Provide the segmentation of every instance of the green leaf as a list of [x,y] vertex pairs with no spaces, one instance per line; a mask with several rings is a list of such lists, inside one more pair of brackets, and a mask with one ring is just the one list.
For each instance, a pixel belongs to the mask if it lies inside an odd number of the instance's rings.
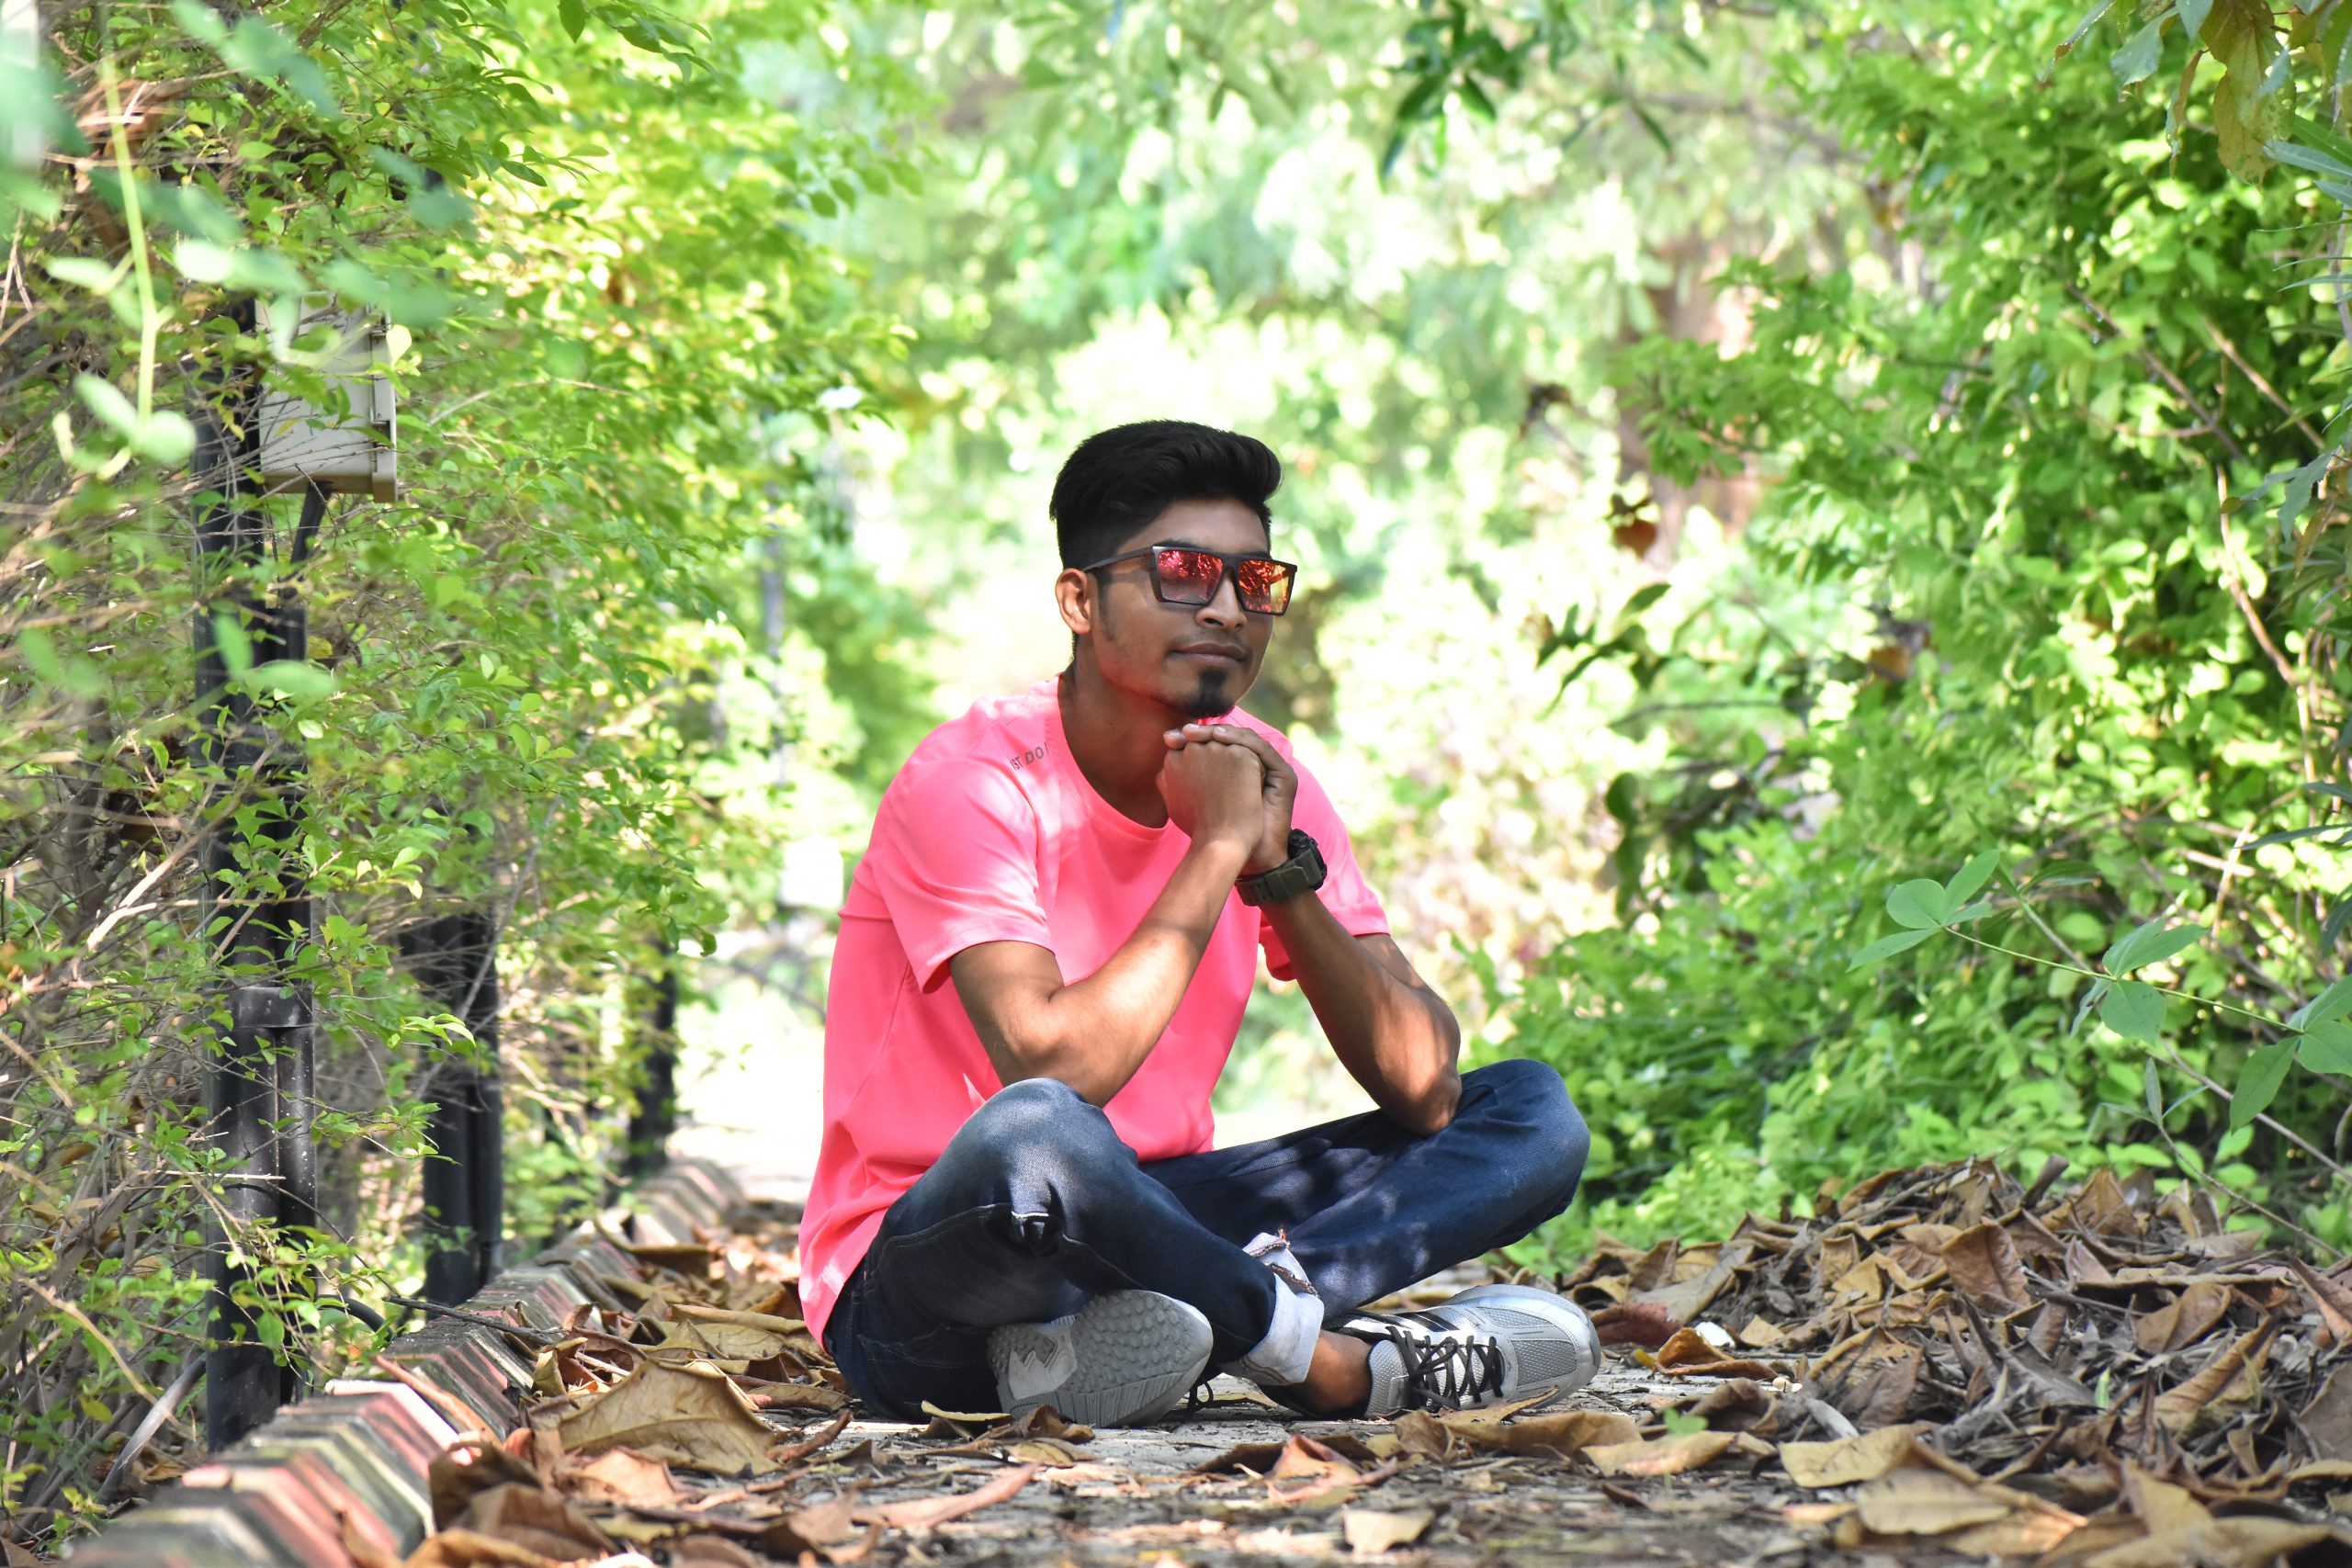
[[2280,1041],[2254,1051],[2242,1068],[2233,1093],[2230,1119],[2233,1128],[2246,1125],[2274,1100],[2295,1055],[2297,1042]]
[[135,451],[155,462],[169,467],[175,467],[186,461],[193,452],[197,434],[187,417],[173,410],[160,410],[152,412],[132,434],[130,444]]
[[77,395],[101,420],[126,436],[132,436],[139,431],[141,423],[137,411],[126,395],[109,382],[86,372],[76,374],[74,384]]
[[241,676],[252,669],[254,662],[252,641],[237,615],[233,611],[220,610],[213,614],[214,643],[232,678]]
[[1900,924],[1916,929],[1932,929],[1944,925],[1952,908],[1945,901],[1945,890],[1942,885],[1931,879],[1920,878],[1905,882],[1887,894],[1886,912]]
[[2352,181],[2352,166],[2327,153],[2282,140],[2272,140],[2265,144],[2264,152],[2275,161],[2318,174]]
[[2298,1043],[2298,1057],[2303,1066],[2313,1072],[2352,1077],[2352,1026],[2341,1021],[2331,1021],[2303,1034]]
[[2162,30],[2165,17],[2160,16],[2134,33],[2110,58],[2110,67],[2121,85],[2131,85],[2145,80],[2155,72],[2162,59]]
[[1962,866],[1944,887],[1946,910],[1960,909],[1984,886],[1999,862],[2000,852],[1997,848],[1989,848],[1981,852]]
[[2076,48],[2111,8],[2115,0],[2099,0],[2093,8],[2064,40],[2057,47],[2054,52],[2057,57],[2062,59]]
[[171,7],[174,16],[186,34],[217,50],[228,41],[230,34],[227,23],[213,7],[200,0],[173,0]]
[[2153,1043],[2160,1040],[2165,1016],[2165,998],[2146,982],[2128,981],[2117,982],[2099,1004],[2099,1018],[2119,1035]]
[[2196,944],[2206,933],[2203,927],[2191,924],[2166,929],[2161,918],[2142,925],[2112,943],[2101,960],[2103,966],[2111,974],[2121,975],[2169,958]]
[[577,40],[584,30],[589,18],[584,0],[559,0],[559,20],[571,39]]
[[1905,930],[1880,939],[1855,953],[1849,966],[1849,972],[1865,967],[1919,944],[1938,933],[1934,928]]
[[304,661],[279,660],[266,662],[254,667],[245,678],[250,684],[262,690],[303,699],[314,699],[332,694],[335,688],[334,679],[331,672],[321,667]]
[[2177,14],[2183,31],[2192,39],[2199,39],[2212,6],[2212,0],[2179,0]]
[[2307,1032],[2343,1017],[2352,1010],[2352,975],[2338,979],[2287,1018],[2287,1023],[2290,1028]]
[[99,293],[107,293],[127,275],[126,271],[97,258],[83,257],[59,257],[47,259],[43,265],[50,273],[61,280]]

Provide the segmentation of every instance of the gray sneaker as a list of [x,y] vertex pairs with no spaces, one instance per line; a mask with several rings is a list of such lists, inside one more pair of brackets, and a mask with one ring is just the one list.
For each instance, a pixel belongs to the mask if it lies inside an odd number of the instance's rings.
[[1392,1416],[1408,1409],[1454,1410],[1512,1403],[1550,1391],[1555,1397],[1588,1383],[1599,1370],[1600,1355],[1597,1335],[1584,1310],[1555,1293],[1532,1287],[1497,1284],[1468,1289],[1430,1308],[1393,1314],[1358,1314],[1339,1325],[1341,1330],[1374,1341],[1369,1360],[1372,1388],[1365,1413],[1372,1417]]
[[1213,1337],[1205,1316],[1187,1303],[1156,1292],[1127,1290],[1098,1296],[1074,1314],[1046,1323],[1006,1325],[991,1331],[987,1347],[1002,1409],[1016,1419],[1049,1403],[1068,1420],[1099,1427],[1143,1424],[1170,1413],[1184,1397],[1205,1371]]

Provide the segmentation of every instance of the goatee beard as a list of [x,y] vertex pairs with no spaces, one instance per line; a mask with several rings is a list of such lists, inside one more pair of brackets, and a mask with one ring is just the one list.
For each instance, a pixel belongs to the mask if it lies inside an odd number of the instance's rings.
[[1187,705],[1188,716],[1194,721],[1203,721],[1218,716],[1229,711],[1233,705],[1225,694],[1225,672],[1216,669],[1201,672],[1198,689]]

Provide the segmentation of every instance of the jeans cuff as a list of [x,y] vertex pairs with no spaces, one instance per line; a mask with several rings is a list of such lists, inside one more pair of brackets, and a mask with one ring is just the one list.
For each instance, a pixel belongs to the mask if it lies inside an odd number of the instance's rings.
[[1296,1292],[1277,1277],[1272,1323],[1263,1338],[1241,1359],[1220,1367],[1221,1371],[1263,1385],[1288,1386],[1305,1382],[1323,1326],[1324,1315],[1321,1303],[1312,1295]]

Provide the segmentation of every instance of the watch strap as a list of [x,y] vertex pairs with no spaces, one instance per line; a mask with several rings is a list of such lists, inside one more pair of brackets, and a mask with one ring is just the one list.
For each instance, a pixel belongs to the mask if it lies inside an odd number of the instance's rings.
[[1235,886],[1243,904],[1255,907],[1281,901],[1319,889],[1328,873],[1316,840],[1306,831],[1294,828],[1287,838],[1289,858],[1279,865],[1259,874],[1238,878]]

